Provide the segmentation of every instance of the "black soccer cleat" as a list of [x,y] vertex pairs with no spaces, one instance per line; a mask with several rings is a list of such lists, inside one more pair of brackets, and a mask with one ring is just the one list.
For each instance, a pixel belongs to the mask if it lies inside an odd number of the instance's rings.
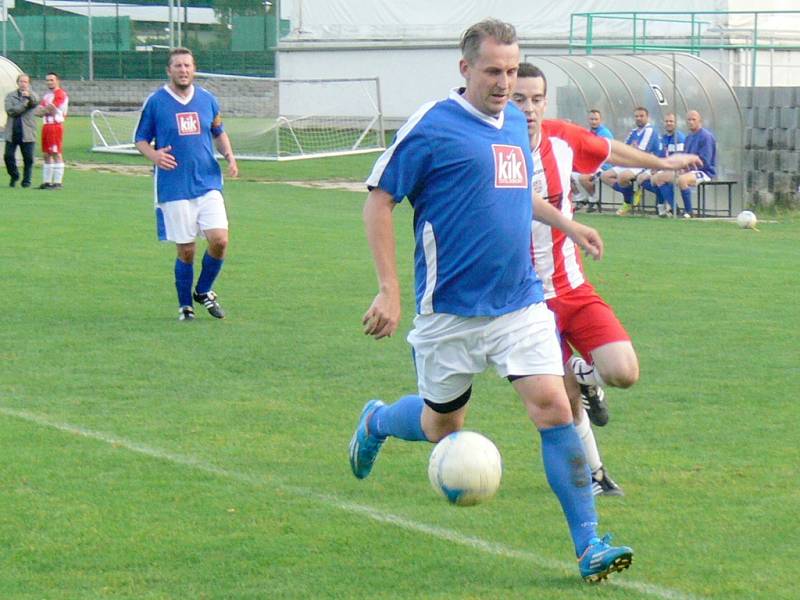
[[605,426],[609,420],[608,406],[604,399],[605,394],[601,387],[592,385],[580,384],[581,396],[582,403],[587,413],[592,424],[599,427]]
[[183,306],[179,308],[179,314],[178,321],[193,321],[195,318],[195,314],[193,308],[190,306]]
[[201,303],[207,309],[210,315],[221,320],[225,317],[225,313],[218,301],[216,293],[212,290],[210,290],[206,293],[201,294],[195,291],[193,295],[194,302]]
[[602,495],[607,496],[624,496],[624,493],[621,487],[612,479],[610,477],[605,467],[601,466],[598,470],[592,473],[592,492],[594,496]]

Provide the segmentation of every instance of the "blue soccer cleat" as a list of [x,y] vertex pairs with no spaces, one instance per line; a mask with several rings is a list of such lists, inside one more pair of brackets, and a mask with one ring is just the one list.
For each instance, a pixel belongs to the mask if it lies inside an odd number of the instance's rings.
[[601,538],[593,538],[578,560],[581,575],[587,582],[598,583],[604,580],[611,574],[629,568],[632,562],[633,551],[630,547],[624,546],[615,547],[610,545],[612,537],[610,533]]
[[369,475],[385,438],[381,439],[369,433],[367,423],[374,411],[385,404],[380,400],[370,400],[363,408],[355,431],[351,439],[349,447],[350,463],[353,474],[359,479],[364,479]]

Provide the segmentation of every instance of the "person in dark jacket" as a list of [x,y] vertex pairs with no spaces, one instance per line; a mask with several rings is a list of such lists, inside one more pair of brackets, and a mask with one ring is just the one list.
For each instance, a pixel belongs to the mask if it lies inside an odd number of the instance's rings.
[[15,187],[20,178],[16,160],[16,148],[20,147],[23,159],[23,166],[22,187],[30,187],[34,158],[34,150],[36,135],[36,128],[34,110],[38,104],[39,99],[35,92],[30,89],[30,77],[24,73],[20,73],[17,78],[17,89],[6,96],[5,101],[5,109],[7,116],[5,132],[5,144],[4,159],[7,171],[10,177],[10,186]]

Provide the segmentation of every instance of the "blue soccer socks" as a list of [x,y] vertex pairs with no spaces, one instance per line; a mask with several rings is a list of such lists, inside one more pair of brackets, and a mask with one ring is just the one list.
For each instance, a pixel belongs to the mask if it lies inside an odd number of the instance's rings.
[[369,425],[371,431],[376,437],[383,438],[390,436],[409,441],[428,441],[421,427],[421,418],[424,402],[420,395],[407,395],[390,405],[382,405],[376,408],[371,417]]
[[597,517],[594,498],[592,492],[590,471],[586,461],[582,444],[573,423],[540,430],[542,445],[542,457],[548,482],[561,503],[576,551],[579,556],[596,536]]
[[200,295],[205,294],[211,290],[215,280],[222,268],[225,259],[218,259],[211,256],[206,249],[202,261],[202,267],[195,291]]
[[691,200],[692,193],[690,188],[685,189],[681,189],[681,195],[683,203],[684,209],[684,213],[692,214],[693,210],[692,209],[692,198]]
[[192,306],[192,293],[193,273],[194,271],[192,263],[186,263],[176,258],[174,270],[176,291],[178,296],[179,306]]
[[674,212],[674,190],[672,181],[657,187],[661,192],[661,196],[663,200],[670,208],[671,212]]

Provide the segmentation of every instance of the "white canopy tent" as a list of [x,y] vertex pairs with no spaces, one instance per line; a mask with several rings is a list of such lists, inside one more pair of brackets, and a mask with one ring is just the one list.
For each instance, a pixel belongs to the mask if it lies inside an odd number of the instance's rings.
[[[15,90],[17,86],[16,81],[17,77],[22,71],[16,64],[4,57],[0,56],[0,95],[4,100],[6,95]],[[5,111],[0,114],[0,133],[4,129],[7,118]]]

